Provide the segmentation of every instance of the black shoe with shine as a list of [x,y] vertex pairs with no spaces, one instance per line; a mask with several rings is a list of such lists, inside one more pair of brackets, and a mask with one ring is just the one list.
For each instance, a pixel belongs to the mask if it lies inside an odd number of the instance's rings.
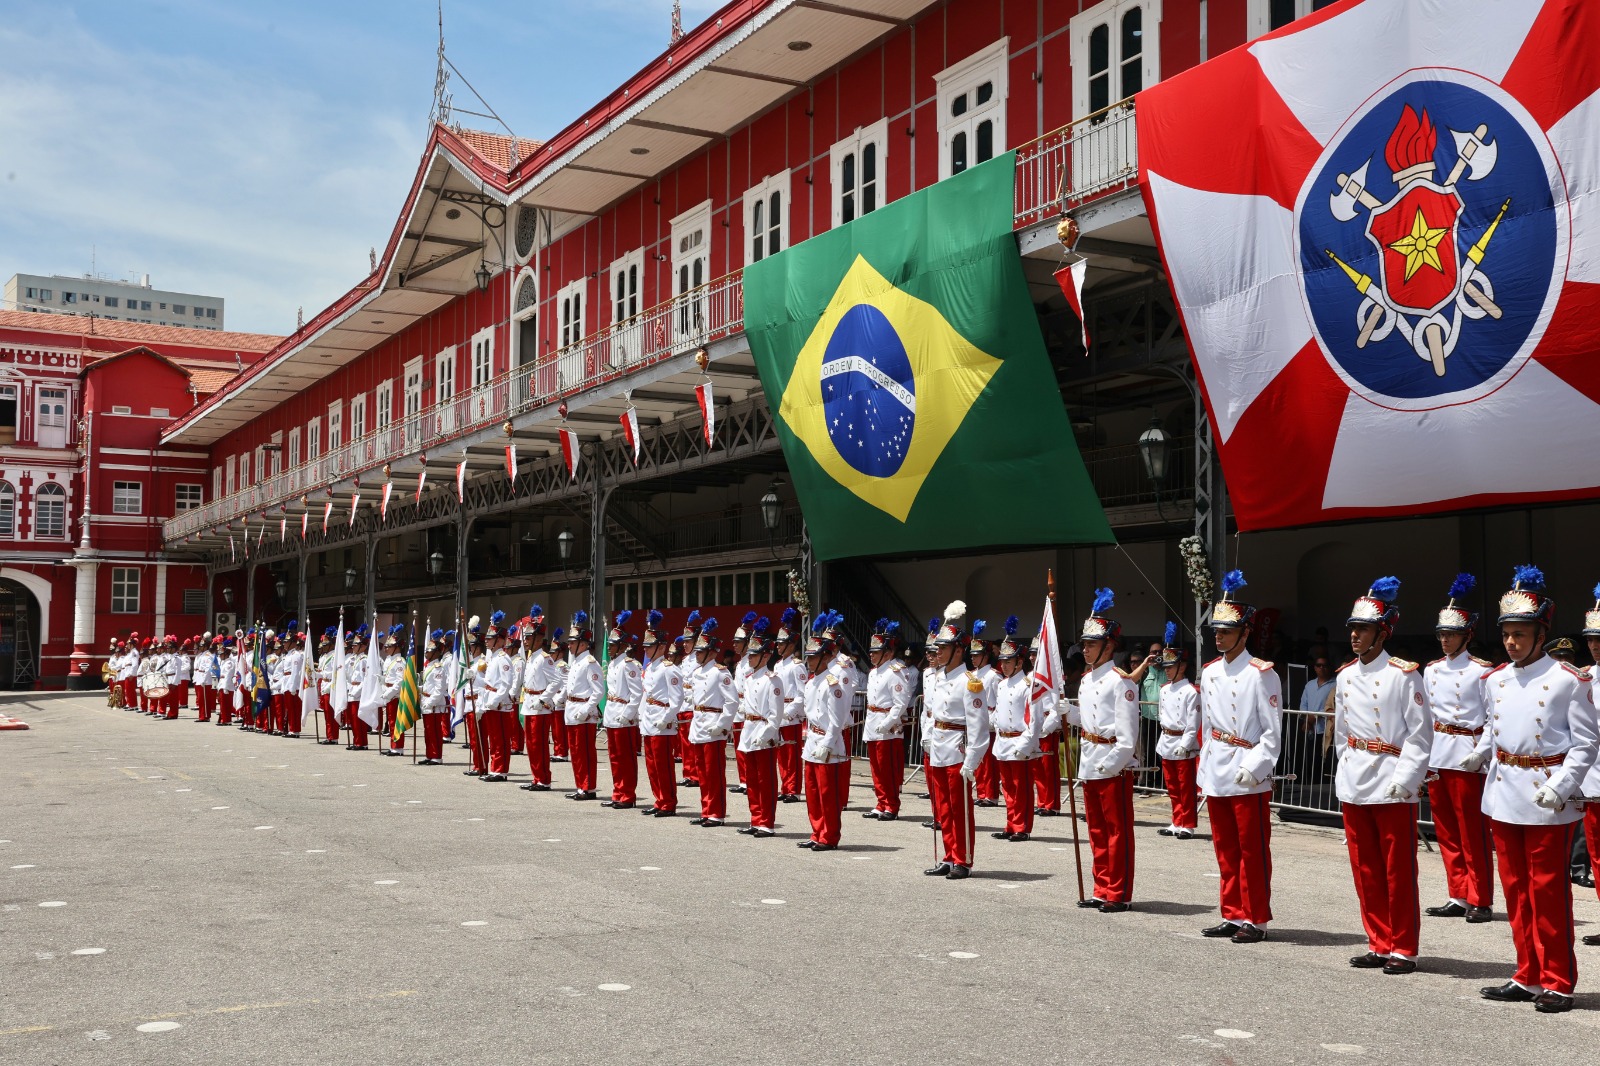
[[796,843],[796,848],[811,849],[817,847],[816,840],[808,839]]
[[736,830],[737,833],[743,835],[754,835],[755,831],[754,827],[747,827]]
[[881,812],[878,815],[878,820],[883,821],[894,821],[898,819],[898,815],[895,813]]
[[1348,961],[1351,967],[1362,969],[1379,969],[1384,967],[1388,959],[1370,951],[1362,955],[1353,957]]
[[929,829],[936,831],[940,831],[942,827],[938,822],[931,820],[922,822],[922,828]]
[[486,774],[480,779],[485,782],[505,782],[508,776],[504,774]]
[[612,809],[619,810],[635,809],[637,805],[636,801],[627,801],[617,802],[613,801],[608,804]]
[[930,799],[932,794],[928,793],[918,793],[916,798],[923,799]]
[[1025,832],[1013,833],[1010,838],[1012,842],[1025,842],[1031,838],[1031,834]]
[[932,876],[946,876],[952,871],[952,866],[950,863],[942,862],[932,867],[924,870],[925,875]]
[[996,839],[1006,840],[1008,841],[1013,838],[1013,834],[1009,832],[1005,832],[992,832],[991,836]]
[[1244,924],[1239,927],[1230,938],[1232,943],[1241,944],[1258,943],[1267,940],[1267,934],[1265,930],[1257,926],[1249,924]]
[[1491,1001],[1518,1003],[1533,1002],[1536,998],[1536,994],[1524,988],[1513,981],[1508,981],[1498,986],[1488,986],[1480,989],[1480,996]]
[[[475,769],[470,768],[463,771],[463,776],[481,776],[482,772]],[[356,750],[355,746],[350,746],[350,750]]]
[[1467,908],[1453,901],[1448,901],[1445,905],[1431,906],[1424,909],[1424,914],[1431,917],[1452,918],[1464,918],[1467,914]]
[[948,873],[945,875],[946,879],[954,880],[965,879],[970,876],[970,868],[966,866],[957,864],[952,864]]
[[796,803],[801,802],[801,798],[798,794],[786,793],[779,796],[779,801],[785,803]]
[[975,801],[975,806],[982,808],[997,808],[1001,805],[998,800],[981,800]]
[[1470,924],[1479,924],[1491,922],[1493,918],[1493,910],[1489,907],[1468,907],[1466,912],[1465,921]]
[[1107,902],[1094,896],[1088,898],[1077,901],[1076,905],[1080,908],[1097,910]]
[[531,782],[520,787],[524,790],[532,792],[544,792],[551,791],[552,786],[550,784],[535,782]]
[[878,820],[881,816],[881,812],[874,809],[862,812],[860,817],[867,819]]
[[741,784],[737,784],[729,787],[729,791],[738,794],[745,794],[747,791],[747,787]]
[[1415,972],[1417,968],[1417,964],[1414,960],[1391,957],[1385,963],[1382,968],[1385,975],[1403,975]]
[[819,843],[812,845],[811,851],[816,852],[822,852],[836,850],[839,845],[830,845]]
[[1165,836],[1173,836],[1175,832],[1174,828],[1170,827],[1162,827],[1157,830],[1158,835]]
[[1534,998],[1535,1011],[1542,1013],[1564,1013],[1572,1010],[1574,1003],[1574,997],[1546,989]]
[[720,819],[704,819],[699,823],[702,828],[715,828],[724,826],[725,822]]
[[1126,902],[1117,902],[1109,901],[1102,904],[1099,909],[1103,913],[1121,913],[1131,910],[1131,904]]
[[1208,938],[1230,938],[1242,927],[1237,923],[1224,921],[1215,926],[1205,928],[1201,930],[1201,935]]
[[644,812],[647,813],[652,813],[654,817],[660,818],[671,817],[675,817],[677,813],[675,810],[656,809],[652,812]]
[[1600,934],[1586,934],[1581,938],[1581,942],[1587,946],[1600,946]]

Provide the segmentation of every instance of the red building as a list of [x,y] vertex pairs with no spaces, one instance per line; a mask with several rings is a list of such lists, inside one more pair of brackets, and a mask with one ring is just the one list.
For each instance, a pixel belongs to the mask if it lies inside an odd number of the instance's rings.
[[93,660],[95,682],[106,641],[126,634],[197,633],[205,628],[205,568],[168,558],[162,547],[162,521],[205,502],[205,452],[159,445],[160,431],[270,349],[278,338],[247,334],[199,331],[68,316],[0,311],[0,688],[61,687],[74,672],[72,662]]

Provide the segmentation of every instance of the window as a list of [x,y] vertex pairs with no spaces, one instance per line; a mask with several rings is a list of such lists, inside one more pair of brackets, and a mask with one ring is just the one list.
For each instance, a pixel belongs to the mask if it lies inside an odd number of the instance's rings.
[[753,263],[781,251],[784,246],[784,235],[787,231],[790,173],[785,171],[769,178],[745,194],[746,262]]
[[186,305],[180,304],[174,304],[172,309],[175,314],[183,314],[187,313]]
[[322,447],[321,432],[322,428],[321,419],[314,418],[306,426],[307,448],[307,460],[315,460],[322,455]]
[[63,292],[63,301],[66,303],[76,303],[78,299],[78,294],[71,292]]
[[366,434],[366,412],[367,406],[365,393],[352,398],[350,402],[351,418],[351,440],[357,440]]
[[138,515],[142,513],[142,484],[137,482],[114,481],[113,486],[113,500],[112,513],[118,515]]
[[1137,169],[1137,154],[1133,131],[1131,103],[1116,106],[1159,80],[1159,29],[1162,0],[1105,0],[1070,20],[1074,117],[1090,116],[1090,123],[1076,135],[1081,147],[1072,154],[1072,186],[1086,192],[1127,178]]
[[223,496],[223,467],[219,466],[212,469],[212,496],[214,500]]
[[66,531],[65,515],[66,507],[66,493],[62,486],[53,482],[45,482],[35,491],[34,538],[64,538]]
[[[139,310],[147,312],[151,310],[151,302],[145,299],[144,301],[140,301],[140,305]],[[131,307],[131,300],[130,305]]]
[[135,567],[113,567],[112,573],[111,612],[119,614],[133,614],[139,612],[140,570]]
[[149,412],[151,416],[156,417],[166,418],[170,417],[170,409],[162,407],[152,407]]
[[237,487],[236,472],[237,464],[235,456],[229,456],[226,460],[225,464],[226,482],[226,494],[230,496],[236,493]]
[[[536,362],[538,347],[538,316],[537,312],[538,292],[534,276],[530,273],[523,276],[517,284],[513,313],[515,324],[514,341],[516,348],[518,366],[525,366]],[[524,207],[523,213],[532,213]]]
[[203,615],[207,613],[206,606],[206,590],[202,588],[192,588],[182,590],[182,613],[188,615]]
[[213,308],[208,308],[206,311],[206,318],[209,320],[214,320],[217,316],[217,311]]
[[623,322],[639,314],[640,282],[643,271],[643,249],[628,253],[610,267],[613,324]]
[[288,465],[290,469],[298,467],[301,463],[301,430],[297,427],[289,430],[288,443]]
[[107,296],[104,300],[104,305],[108,308],[119,308],[119,297]]
[[39,299],[43,301],[49,301],[53,299],[53,290],[49,289],[40,289]]
[[26,287],[26,299],[37,299],[37,291],[35,287]]
[[392,380],[380,383],[375,391],[374,400],[374,420],[375,429],[380,430],[388,427],[392,420],[393,408],[392,396],[393,386]]
[[270,456],[270,474],[274,476],[282,471],[285,457],[283,449],[283,439],[284,435],[282,431],[276,431],[271,435],[270,447],[263,448],[258,457],[258,469],[262,476],[268,476],[269,465],[267,456]]
[[474,335],[472,339],[472,384],[474,388],[489,382],[493,375],[493,346],[494,334],[493,327],[489,327]]
[[[269,476],[266,458],[267,454],[266,450],[264,446],[259,446],[255,449],[254,466],[258,479],[264,479]],[[246,482],[248,485],[248,478]]]
[[17,400],[17,385],[0,385],[0,444],[14,444],[16,439],[18,405]]
[[203,500],[203,486],[199,484],[177,484],[175,488],[175,514],[201,507]]
[[332,451],[340,447],[343,443],[343,401],[333,401],[328,408],[328,449]]
[[200,318],[204,317],[203,313],[203,309],[199,307],[195,307],[193,310],[193,316],[196,318]]
[[251,454],[247,452],[239,455],[239,482],[242,487],[248,487],[251,483]]
[[159,310],[163,311],[167,310],[167,303],[163,302],[159,302]]
[[454,397],[456,386],[456,347],[452,346],[437,354],[435,358],[434,377],[435,404],[441,406]]
[[418,420],[412,416],[420,414],[422,398],[422,357],[419,356],[407,362],[404,368],[404,392],[403,396],[406,440],[408,445],[415,445],[418,426]]
[[1248,35],[1252,38],[1283,27],[1297,19],[1331,5],[1335,0],[1249,0],[1248,17]]
[[0,481],[0,537],[15,537],[16,492],[13,485],[7,481]]
[[993,157],[1005,147],[1005,105],[1008,88],[1008,37],[1003,39],[936,75],[940,145],[940,179],[947,178]]
[[584,334],[583,310],[585,282],[581,278],[560,291],[557,296],[558,318],[560,325],[560,337],[558,347],[564,348],[582,341]]
[[884,176],[887,139],[887,119],[856,132],[833,146],[830,155],[833,192],[833,225],[837,227],[871,212],[884,203]]

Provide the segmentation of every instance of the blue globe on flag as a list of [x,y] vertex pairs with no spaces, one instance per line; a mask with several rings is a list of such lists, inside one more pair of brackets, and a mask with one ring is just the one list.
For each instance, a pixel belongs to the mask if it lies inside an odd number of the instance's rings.
[[869,476],[890,477],[900,470],[909,451],[916,420],[916,382],[905,345],[886,315],[876,307],[862,302],[843,314],[827,343],[820,373],[828,435],[841,458],[852,468]]

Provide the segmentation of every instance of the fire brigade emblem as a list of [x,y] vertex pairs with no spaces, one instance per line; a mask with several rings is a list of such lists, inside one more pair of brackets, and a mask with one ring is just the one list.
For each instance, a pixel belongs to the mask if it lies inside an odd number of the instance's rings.
[[1544,134],[1519,103],[1485,80],[1456,71],[1420,70],[1371,99],[1332,140],[1301,191],[1297,205],[1300,283],[1317,339],[1334,368],[1358,393],[1385,407],[1424,409],[1474,400],[1490,393],[1521,368],[1542,336],[1559,293],[1566,257],[1566,224],[1552,208],[1565,200],[1561,177]]

